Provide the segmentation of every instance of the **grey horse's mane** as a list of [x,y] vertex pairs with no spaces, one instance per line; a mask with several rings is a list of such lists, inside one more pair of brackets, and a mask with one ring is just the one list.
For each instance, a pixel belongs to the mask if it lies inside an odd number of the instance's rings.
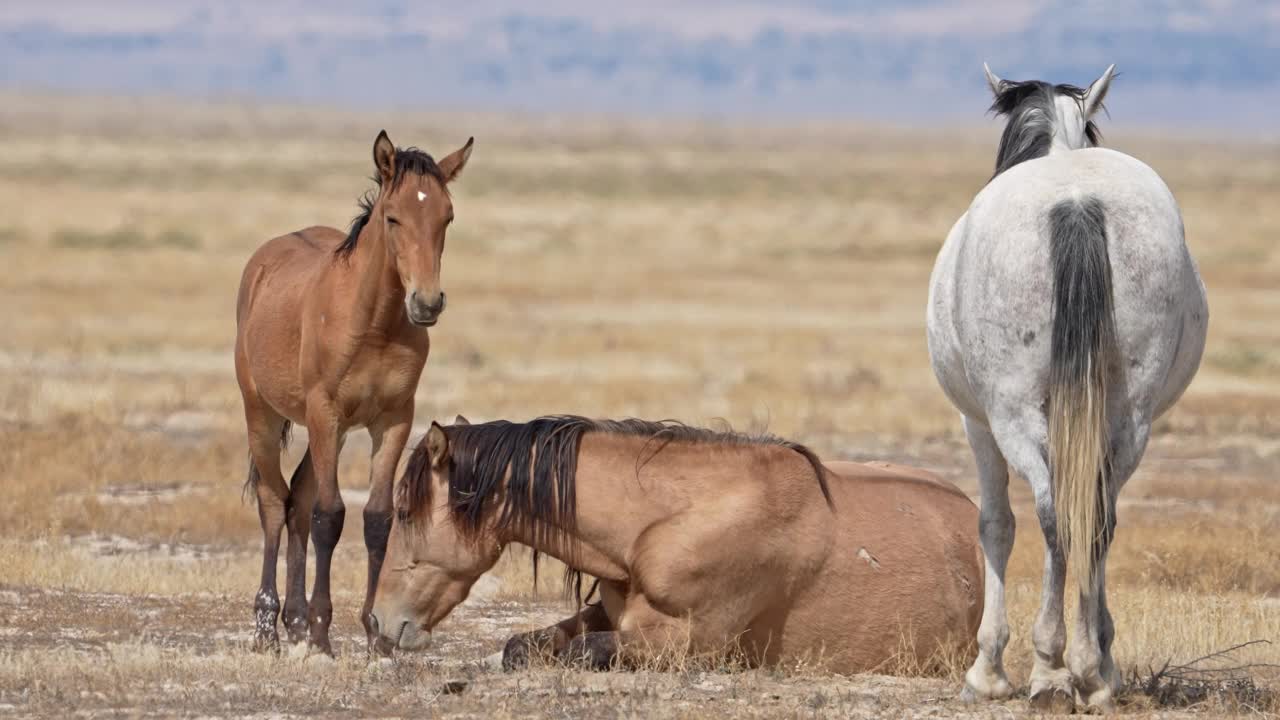
[[[1008,119],[1000,141],[993,178],[1020,163],[1047,155],[1052,141],[1057,114],[1055,106],[1056,96],[1067,96],[1082,106],[1088,90],[1069,84],[1052,84],[1042,81],[1012,81],[1002,80],[990,111]],[[1084,134],[1091,146],[1098,146],[1102,134],[1090,119],[1086,122]]]

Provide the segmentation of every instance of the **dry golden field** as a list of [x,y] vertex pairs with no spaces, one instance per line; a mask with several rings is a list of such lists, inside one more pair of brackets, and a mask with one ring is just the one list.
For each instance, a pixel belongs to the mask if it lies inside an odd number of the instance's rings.
[[[956,703],[957,668],[927,677],[832,677],[812,668],[735,672],[691,665],[682,671],[593,674],[546,668],[508,676],[476,664],[512,634],[564,617],[557,592],[532,593],[526,565],[510,557],[437,632],[433,650],[369,666],[357,617],[365,580],[359,506],[368,468],[363,434],[348,443],[341,477],[350,512],[335,563],[335,660],[254,654],[249,648],[261,539],[255,510],[240,498],[246,463],[239,398],[231,368],[234,298],[241,266],[258,242],[309,224],[346,225],[371,171],[370,144],[381,126],[397,141],[442,155],[475,134],[477,150],[454,190],[457,218],[445,257],[444,283],[450,297],[417,398],[419,426],[461,412],[476,420],[565,412],[763,427],[806,443],[828,458],[901,460],[933,468],[974,494],[973,466],[956,417],[929,372],[923,322],[928,272],[946,231],[989,175],[998,130],[993,124],[954,131],[825,126],[746,127],[535,118],[368,113],[0,96],[0,688],[0,715],[412,716],[711,717],[1011,716],[1025,712],[1025,698],[971,709]],[[1280,637],[1280,144],[1112,130],[1106,142],[1152,163],[1177,194],[1211,300],[1210,338],[1201,372],[1180,405],[1161,422],[1144,464],[1123,495],[1108,581],[1118,628],[1117,661],[1137,676],[1249,640]],[[1021,531],[1010,570],[1010,678],[1025,685],[1043,549],[1024,483],[1012,482]],[[1122,713],[1276,713],[1280,673],[1253,668],[1261,692],[1231,691],[1187,708],[1167,707],[1135,687],[1122,699]],[[1254,645],[1236,655],[1239,663],[1280,663],[1280,645]]]

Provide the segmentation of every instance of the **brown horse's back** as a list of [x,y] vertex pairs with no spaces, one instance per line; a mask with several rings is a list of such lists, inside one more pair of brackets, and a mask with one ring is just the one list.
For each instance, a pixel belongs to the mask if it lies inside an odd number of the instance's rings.
[[845,673],[891,666],[896,654],[927,662],[937,649],[967,643],[976,633],[983,606],[984,561],[977,536],[978,512],[973,502],[954,486],[923,470],[883,463],[868,464],[836,462],[826,464],[835,476],[830,484],[836,511],[828,516],[834,525],[833,550],[813,586],[795,599],[783,632],[783,648],[825,647],[830,668]]
[[256,289],[264,282],[279,283],[282,289],[301,289],[332,257],[333,253],[346,236],[335,228],[314,226],[273,238],[259,247],[249,259],[242,274],[237,306],[237,322],[243,325],[257,295]]
[[301,423],[304,415],[302,383],[298,370],[302,328],[303,309],[308,293],[325,267],[331,264],[333,253],[345,235],[333,228],[316,226],[271,239],[265,243],[252,255],[243,272],[237,302],[236,371],[246,402],[263,402],[282,417]]

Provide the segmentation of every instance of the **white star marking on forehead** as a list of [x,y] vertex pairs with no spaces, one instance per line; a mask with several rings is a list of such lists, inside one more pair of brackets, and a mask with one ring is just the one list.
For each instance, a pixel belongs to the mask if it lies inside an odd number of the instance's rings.
[[417,196],[419,201],[421,201],[425,200],[426,196],[425,192],[419,191],[418,190]]

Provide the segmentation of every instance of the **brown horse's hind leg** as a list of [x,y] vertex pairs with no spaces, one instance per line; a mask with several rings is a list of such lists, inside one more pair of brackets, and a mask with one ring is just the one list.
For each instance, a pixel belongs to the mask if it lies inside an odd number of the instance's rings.
[[510,671],[527,667],[533,657],[570,659],[565,655],[574,639],[586,633],[593,634],[607,633],[613,629],[602,604],[586,607],[579,613],[552,626],[538,630],[519,634],[510,638],[504,647],[502,661],[503,670]]
[[380,570],[385,556],[387,540],[392,524],[392,492],[396,468],[411,430],[413,413],[411,401],[406,410],[380,419],[378,424],[370,428],[372,449],[369,499],[363,511],[364,537],[368,558],[368,575],[365,601],[360,616],[367,636],[370,654],[376,653],[378,634],[371,623],[371,614]]
[[249,483],[255,491],[264,541],[264,551],[260,587],[255,597],[255,649],[262,650],[279,648],[276,624],[280,608],[276,584],[276,574],[280,537],[285,521],[285,507],[288,491],[280,470],[281,438],[286,426],[283,418],[272,421],[250,420],[249,440],[251,459]]
[[288,541],[286,559],[286,599],[284,604],[283,621],[290,642],[296,644],[306,641],[308,628],[308,604],[306,594],[306,562],[311,523],[311,517],[316,495],[316,482],[309,448],[292,476],[287,506]]

